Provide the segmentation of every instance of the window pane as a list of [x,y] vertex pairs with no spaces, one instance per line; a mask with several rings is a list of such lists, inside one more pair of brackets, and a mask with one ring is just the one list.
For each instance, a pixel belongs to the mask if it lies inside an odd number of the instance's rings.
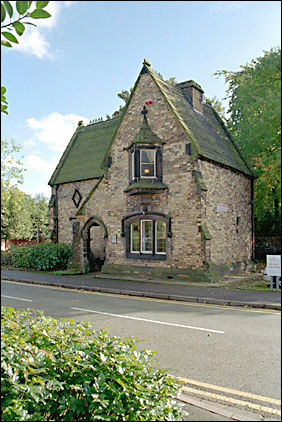
[[156,222],[156,253],[165,253],[166,251],[166,224],[163,222]]
[[140,222],[136,222],[136,223],[131,224],[131,252],[140,252]]
[[141,166],[141,177],[155,177],[155,151],[153,150],[141,150],[140,162]]
[[154,177],[154,164],[141,164],[141,177]]
[[143,220],[141,221],[142,227],[141,232],[142,236],[141,243],[141,251],[144,252],[152,252],[152,243],[153,239],[152,232],[152,221],[150,220]]
[[155,151],[153,150],[141,150],[141,162],[144,163],[154,163],[155,157]]

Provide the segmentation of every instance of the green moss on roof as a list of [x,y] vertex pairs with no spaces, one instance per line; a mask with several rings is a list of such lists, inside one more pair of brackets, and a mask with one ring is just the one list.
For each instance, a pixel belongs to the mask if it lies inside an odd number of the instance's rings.
[[[122,121],[142,74],[149,72],[165,99],[191,144],[191,157],[193,161],[199,156],[227,166],[254,177],[252,170],[239,148],[231,137],[217,113],[209,105],[203,105],[203,114],[195,111],[181,87],[185,83],[175,84],[169,84],[157,76],[148,63],[144,61],[142,69],[136,81],[132,92],[123,112],[116,118],[86,126],[79,126],[76,130],[60,160],[49,182],[50,185],[82,180],[100,178],[106,171],[106,160],[118,129]],[[144,120],[142,126],[133,143],[159,143],[163,142],[150,128]],[[196,84],[193,80],[188,83]]]
[[194,110],[190,102],[185,93],[180,87],[184,84],[173,85],[166,82],[161,79],[148,67],[148,71],[156,83],[184,131],[191,143],[193,160],[197,156],[201,156],[216,162],[230,167],[251,176],[255,176],[239,148],[229,134],[222,121],[213,109],[209,106],[203,104],[203,114]]
[[142,125],[139,131],[135,137],[133,141],[133,143],[163,143],[163,142],[151,129],[147,121],[147,119],[143,119]]
[[48,184],[52,185],[69,182],[96,178],[100,178],[105,173],[105,169],[103,166],[105,155],[111,142],[121,118],[121,116],[116,117],[116,118],[101,122],[89,125],[85,127],[81,126],[77,129],[62,156],[59,163],[52,176]]

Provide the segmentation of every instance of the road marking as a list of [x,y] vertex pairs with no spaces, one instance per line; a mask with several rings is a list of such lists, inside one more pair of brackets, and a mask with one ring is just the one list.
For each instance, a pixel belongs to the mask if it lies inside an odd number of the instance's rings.
[[182,377],[177,377],[176,376],[177,380],[182,381],[186,383],[206,388],[220,391],[235,395],[244,396],[242,397],[250,398],[261,401],[266,402],[270,402],[268,403],[279,405],[281,406],[281,400],[279,400],[267,397],[241,391],[219,386],[214,385],[198,381],[184,378]]
[[25,299],[16,297],[9,296],[5,295],[1,295],[1,297],[3,297],[13,299],[24,301],[28,302],[32,302],[32,300]]
[[170,323],[166,322],[147,319],[143,318],[133,317],[123,315],[104,312],[85,309],[81,308],[71,307],[71,309],[76,310],[94,313],[110,316],[128,319],[138,320],[141,321],[153,323],[178,327],[192,329],[196,330],[205,331],[221,334],[224,334],[224,331],[222,331],[193,326],[185,325],[174,323]]
[[199,303],[193,302],[185,302],[173,300],[152,298],[146,297],[142,297],[129,295],[116,293],[115,294],[83,290],[79,290],[57,286],[38,284],[32,283],[28,281],[22,282],[14,282],[16,281],[2,279],[3,282],[13,284],[18,284],[40,288],[47,288],[55,290],[67,291],[72,292],[78,294],[90,294],[114,297],[117,297],[125,299],[144,301],[149,301],[161,303],[165,303],[174,304],[182,306],[199,307],[203,307],[219,309],[232,311],[249,312],[262,313],[266,314],[281,315],[281,311],[272,309],[261,309],[259,308],[255,309],[248,307],[243,308],[239,307],[210,304]]
[[281,411],[277,409],[272,408],[240,400],[218,394],[212,393],[206,391],[202,391],[194,388],[184,386],[180,390],[185,393],[191,393],[223,401],[237,405],[250,408],[258,411],[273,414],[271,415],[281,416]]

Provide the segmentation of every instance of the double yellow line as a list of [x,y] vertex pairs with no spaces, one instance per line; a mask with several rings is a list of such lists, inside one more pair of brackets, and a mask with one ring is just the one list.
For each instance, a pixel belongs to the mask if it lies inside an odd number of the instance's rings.
[[205,390],[207,389],[219,391],[223,393],[235,396],[241,396],[253,400],[274,405],[281,406],[281,400],[271,398],[254,394],[231,389],[202,382],[194,380],[184,378],[180,377],[176,377],[178,381],[194,386],[202,388],[202,389],[190,387],[186,385],[182,386],[180,391],[185,394],[195,394],[199,395],[203,398],[207,398],[212,399],[219,401],[223,401],[227,403],[251,409],[260,412],[264,413],[268,413],[272,415],[281,417],[281,410],[263,405],[254,403],[247,401],[241,400],[226,396],[222,394],[213,393]]

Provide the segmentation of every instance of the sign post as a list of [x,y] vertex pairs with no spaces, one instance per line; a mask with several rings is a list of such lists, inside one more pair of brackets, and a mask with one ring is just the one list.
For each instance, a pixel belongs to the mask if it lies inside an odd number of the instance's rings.
[[270,290],[274,291],[273,290],[273,279],[275,276],[276,280],[276,290],[279,290],[279,277],[281,277],[281,255],[267,255],[267,275],[270,276]]

